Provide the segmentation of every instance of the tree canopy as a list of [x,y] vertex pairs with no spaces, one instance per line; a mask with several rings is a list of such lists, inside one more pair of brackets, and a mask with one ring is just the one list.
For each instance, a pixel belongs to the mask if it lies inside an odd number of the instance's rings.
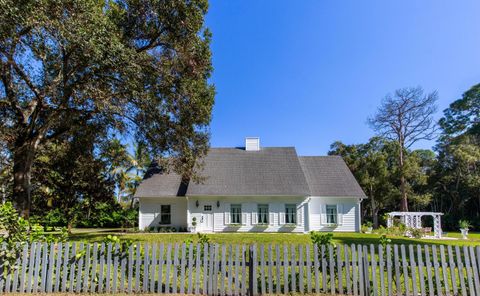
[[123,134],[128,134],[145,144],[151,156],[170,158],[173,169],[186,176],[193,175],[194,160],[208,149],[209,125],[214,98],[214,88],[208,81],[212,71],[210,47],[211,34],[204,25],[204,17],[208,8],[207,0],[180,1],[167,1],[156,0],[144,1],[131,0],[111,1],[91,0],[81,1],[1,1],[0,7],[0,141],[11,156],[13,177],[13,199],[26,216],[30,210],[32,169],[39,151],[59,139],[69,140],[82,128],[96,134],[93,150],[99,149],[101,139],[111,139]]

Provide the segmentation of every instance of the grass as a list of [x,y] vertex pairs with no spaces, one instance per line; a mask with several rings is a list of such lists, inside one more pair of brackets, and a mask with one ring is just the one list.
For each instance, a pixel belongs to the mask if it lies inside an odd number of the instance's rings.
[[[122,240],[129,240],[145,242],[181,243],[188,239],[197,240],[197,235],[188,233],[122,233],[120,229],[74,229],[72,234],[69,240],[76,241],[100,242],[109,234],[118,236]],[[208,235],[212,243],[240,244],[306,244],[311,242],[309,234],[275,233],[217,233]],[[389,236],[393,244],[419,244],[452,245],[480,245],[480,233],[469,233],[469,240],[461,240],[461,233],[448,233],[446,237],[453,238],[457,238],[457,240],[416,239],[412,238],[396,236]],[[347,233],[334,233],[334,242],[341,244],[379,244],[380,234]]]

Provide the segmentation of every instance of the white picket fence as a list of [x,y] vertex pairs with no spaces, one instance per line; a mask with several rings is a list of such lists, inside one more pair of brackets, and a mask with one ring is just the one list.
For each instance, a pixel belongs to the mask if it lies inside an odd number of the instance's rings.
[[128,246],[116,244],[54,243],[35,243],[24,246],[13,266],[0,262],[0,293],[88,292],[105,293],[138,293],[142,292],[175,294],[246,295],[304,293],[322,293],[360,295],[480,295],[479,269],[480,265],[480,247],[409,245],[389,245],[385,247],[378,245],[339,245],[335,247],[310,245],[247,245],[189,244],[136,244]]

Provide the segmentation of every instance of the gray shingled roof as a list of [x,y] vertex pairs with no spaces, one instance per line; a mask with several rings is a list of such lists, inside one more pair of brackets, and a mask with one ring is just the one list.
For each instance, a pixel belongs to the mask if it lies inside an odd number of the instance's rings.
[[215,148],[210,150],[205,159],[205,167],[201,174],[207,178],[202,184],[196,184],[190,183],[187,192],[187,196],[202,195],[271,195],[303,196],[308,195],[309,189],[295,150],[292,146],[288,148],[263,148],[259,151],[247,151],[237,148]]
[[343,160],[340,156],[307,156],[303,157],[299,157],[300,162],[305,174],[310,190],[310,194],[313,196],[330,196],[334,197],[338,196],[347,197],[365,197],[365,195],[355,178]]
[[183,196],[185,193],[186,185],[182,184],[182,179],[180,175],[174,173],[164,174],[157,166],[152,166],[145,175],[143,180],[140,185],[137,189],[135,195],[137,197],[170,197]]
[[180,175],[174,173],[164,174],[157,167],[149,170],[134,196],[141,197],[209,196],[346,196],[364,197],[365,195],[346,165],[340,157],[298,157],[294,147],[275,147],[273,148],[263,148],[259,151],[246,151],[242,148],[211,148],[204,160],[204,167],[201,173],[204,178],[203,182],[197,184],[193,182],[182,184]]

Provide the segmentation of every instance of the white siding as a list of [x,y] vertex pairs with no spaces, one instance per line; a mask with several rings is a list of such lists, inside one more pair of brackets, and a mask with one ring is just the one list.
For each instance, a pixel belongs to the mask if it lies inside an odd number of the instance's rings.
[[[162,226],[183,227],[187,227],[187,203],[186,198],[182,197],[166,197],[162,198],[161,197],[157,198],[139,198],[139,229],[144,229],[147,227],[156,226],[154,227]],[[171,225],[159,225],[160,213],[160,209],[161,205],[171,205]]]
[[[161,205],[171,204],[172,224],[169,226],[180,227],[190,226],[192,217],[197,217],[197,225],[201,221],[203,205],[212,205],[213,223],[213,229],[203,231],[226,232],[307,232],[312,230],[321,231],[356,232],[360,231],[360,206],[358,198],[324,197],[192,197],[186,198],[182,197],[174,198],[140,198],[139,229],[151,226],[160,226],[158,222]],[[333,227],[324,224],[321,217],[322,207],[326,205],[338,205],[340,223]],[[230,204],[242,204],[242,227],[228,227]],[[297,204],[297,227],[285,227],[284,221],[285,204]],[[259,203],[269,205],[269,226],[255,226],[257,207]],[[195,206],[198,199],[199,207]]]
[[[359,222],[360,206],[358,198],[328,197],[311,197],[309,204],[309,230],[322,231],[349,232],[358,232],[360,228]],[[326,224],[325,221],[324,209],[326,205],[337,205],[337,211],[339,211],[337,217],[338,221],[337,225],[333,227]]]
[[[201,218],[203,205],[208,204],[213,204],[214,225],[213,232],[303,232],[307,231],[305,221],[308,216],[308,208],[305,203],[307,199],[306,197],[188,197],[188,209],[191,217],[197,217],[198,222]],[[285,210],[285,204],[297,204],[297,212],[302,219],[296,227],[286,227],[280,223],[280,219]],[[228,227],[228,216],[230,211],[229,206],[232,204],[242,204],[242,226],[238,227]],[[255,216],[258,204],[269,204],[269,224],[267,227],[255,225]],[[196,206],[197,199],[199,202],[199,207]],[[218,200],[219,206],[216,205]]]

